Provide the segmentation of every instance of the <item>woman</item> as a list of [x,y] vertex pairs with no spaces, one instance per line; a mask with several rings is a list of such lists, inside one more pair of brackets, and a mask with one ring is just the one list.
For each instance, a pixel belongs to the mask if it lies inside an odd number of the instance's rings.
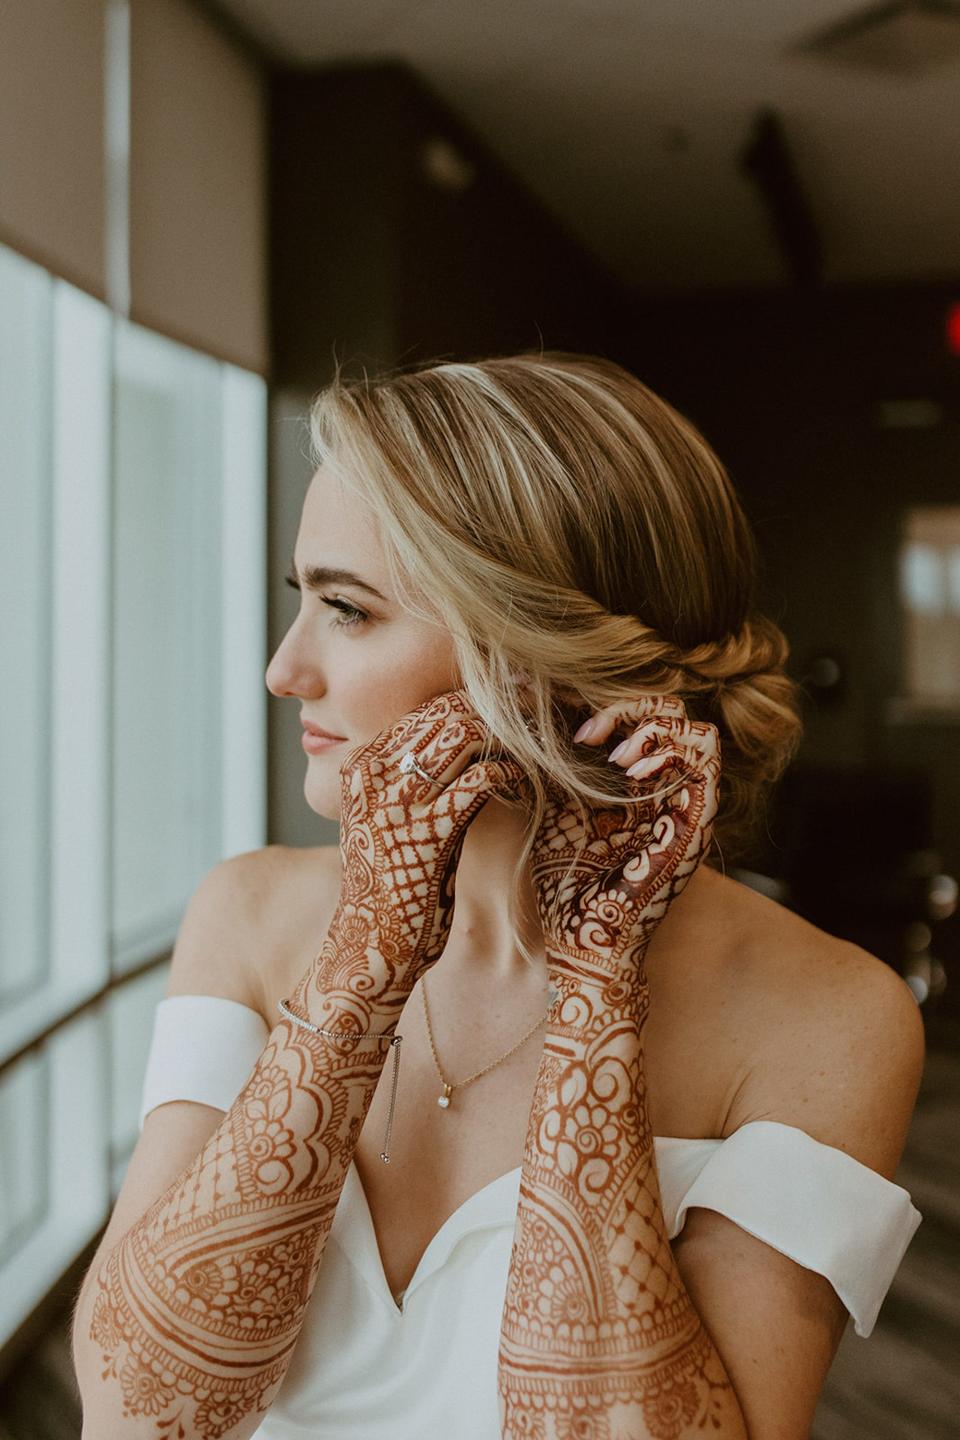
[[782,632],[755,610],[753,538],[724,469],[691,424],[619,366],[593,357],[548,353],[421,368],[373,382],[329,385],[312,408],[317,469],[305,500],[290,580],[301,592],[300,612],[267,669],[269,689],[300,704],[309,806],[341,824],[340,846],[259,851],[219,865],[198,889],[182,924],[144,1083],[142,1136],[75,1310],[74,1353],[89,1431],[98,1435],[384,1437],[714,1437],[802,1438],[849,1313],[865,1335],[920,1217],[893,1179],[923,1068],[922,1026],[907,987],[882,963],[728,878],[722,868],[747,850],[767,793],[798,745],[799,725]]

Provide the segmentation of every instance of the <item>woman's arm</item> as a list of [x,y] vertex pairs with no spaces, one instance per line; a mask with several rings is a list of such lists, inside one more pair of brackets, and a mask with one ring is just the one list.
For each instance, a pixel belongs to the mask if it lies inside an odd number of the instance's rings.
[[[484,744],[483,730],[456,693],[429,703],[344,761],[341,823],[342,895],[322,948],[290,998],[290,1009],[319,1027],[354,1037],[343,1041],[316,1034],[283,1017],[274,1027],[249,1080],[197,1157],[106,1255],[83,1298],[89,1312],[78,1320],[75,1356],[84,1412],[84,1433],[100,1440],[150,1435],[154,1440],[243,1440],[253,1433],[280,1386],[301,1330],[343,1183],[390,1045],[367,1037],[392,1035],[407,997],[421,975],[443,952],[452,915],[456,864],[468,824],[493,792],[513,793],[519,776],[508,762],[469,763]],[[437,786],[399,772],[399,758],[413,744]],[[396,868],[414,849],[420,872],[414,891],[399,883]]]
[[707,1432],[717,1440],[747,1440],[743,1414],[716,1347],[704,1327],[675,1263],[662,1210],[646,1097],[642,1037],[649,1004],[643,957],[656,927],[705,854],[717,805],[719,741],[715,727],[688,722],[682,702],[672,697],[648,697],[636,709],[649,717],[643,728],[644,748],[658,752],[632,793],[652,795],[640,805],[592,809],[583,821],[561,796],[545,818],[534,847],[532,871],[545,937],[549,975],[564,997],[547,1031],[526,1137],[517,1223],[501,1331],[499,1383],[503,1440],[529,1436],[676,1440]]
[[[116,1439],[140,1435],[241,1440],[253,1433],[281,1383],[300,1332],[346,1173],[390,1045],[358,1040],[354,1053],[281,1017],[270,1036],[248,1082],[196,1158],[106,1256],[83,1298],[85,1312],[76,1318],[75,1362],[84,1411],[84,1435]],[[334,919],[324,947],[290,1006],[320,1026],[339,1030],[352,1011],[337,975],[349,910]],[[403,988],[397,976],[388,1004],[370,1004],[370,1030],[391,1033],[401,1010]],[[374,975],[380,954],[376,934],[369,933],[362,961]]]
[[[742,1411],[717,1348],[703,1324],[673,1257],[664,1217],[646,1108],[642,1034],[645,1012],[632,1013],[617,996],[619,1022],[589,1033],[575,1021],[555,1021],[549,1028],[534,1093],[523,1164],[517,1230],[503,1321],[501,1380],[504,1440],[530,1435],[672,1440],[707,1433],[717,1440],[747,1440]],[[610,1012],[610,986],[587,987],[580,981],[575,995],[596,1017]],[[556,1429],[523,1429],[541,1406],[554,1413]]]
[[[858,947],[820,931],[791,915],[789,927],[779,926],[779,942],[738,958],[736,977],[729,977],[739,1034],[750,1037],[751,1062],[725,1120],[724,1133],[734,1133],[758,1119],[793,1126],[892,1181],[901,1158],[923,1070],[924,1026],[916,1001],[898,973]],[[751,1440],[806,1440],[826,1377],[849,1316],[829,1278],[795,1261],[712,1209],[693,1208],[672,1247],[685,1284],[718,1349],[740,1401]],[[828,1233],[831,1226],[875,1234],[876,1217],[868,1207],[854,1215],[842,1191],[825,1188],[815,1213]]]
[[[165,988],[167,997],[210,997],[231,1000],[258,1015],[264,1015],[261,967],[287,915],[290,860],[277,845],[224,859],[205,874],[184,911],[174,945]],[[72,1344],[83,1343],[90,1328],[85,1297],[108,1253],[194,1160],[222,1121],[230,1102],[249,1073],[272,1027],[261,1020],[258,1044],[245,1050],[245,1070],[236,1074],[230,1097],[215,1106],[208,1091],[193,1089],[189,1083],[179,1089],[182,1097],[154,1105],[150,1102],[107,1223],[74,1301]],[[340,889],[339,872],[331,856],[321,851],[314,871],[319,938],[326,932],[336,908]]]

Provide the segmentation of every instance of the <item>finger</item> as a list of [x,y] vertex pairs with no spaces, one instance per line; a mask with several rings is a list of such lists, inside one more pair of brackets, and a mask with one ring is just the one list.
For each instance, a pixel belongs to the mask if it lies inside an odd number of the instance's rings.
[[437,770],[437,758],[440,753],[435,747],[423,768],[432,778],[436,772],[441,778],[427,780],[414,770],[405,775],[403,798],[407,805],[425,805],[428,809],[442,801],[443,807],[448,814],[476,808],[477,797],[510,800],[525,800],[530,798],[531,788],[528,778],[518,763],[505,755],[480,761],[472,761],[473,754],[481,748],[483,737],[468,743],[441,770]]
[[714,797],[720,773],[720,742],[717,728],[707,723],[679,721],[672,719],[657,723],[660,734],[652,730],[648,736],[649,750],[628,766],[626,774],[640,792],[649,798],[661,793],[667,793],[686,781],[705,786]]
[[637,723],[656,715],[673,715],[679,718],[686,718],[686,707],[680,696],[651,694],[599,710],[594,714],[590,730],[577,743],[600,745],[616,731],[632,730]]
[[660,798],[682,783],[690,774],[689,757],[677,748],[665,748],[636,762],[628,772],[628,788],[633,793],[639,793],[650,799]]
[[418,764],[441,788],[450,785],[482,752],[489,742],[489,733],[486,727],[473,712],[462,714],[451,712],[447,715],[446,722],[436,732],[414,747]]
[[463,691],[454,690],[432,697],[399,719],[377,739],[377,750],[385,762],[398,761],[410,748],[416,748],[418,752],[452,720],[465,718],[475,712]]
[[529,779],[518,763],[507,757],[499,759],[480,761],[470,765],[452,783],[449,789],[472,794],[484,794],[490,797],[517,800],[528,799],[532,789]]
[[627,771],[638,761],[654,752],[664,742],[674,742],[685,748],[696,750],[708,745],[711,732],[716,733],[716,728],[705,722],[694,722],[672,715],[663,715],[644,721],[631,735],[612,750],[608,757],[609,761]]
[[[382,783],[394,783],[406,803],[428,803],[482,746],[482,728],[464,691],[452,690],[429,698],[382,732],[368,746],[360,747],[366,767],[380,775]],[[464,731],[471,723],[475,726],[468,737]]]
[[694,823],[687,826],[690,845],[702,845],[702,835],[709,836],[718,808],[721,767],[719,736],[715,726],[697,725],[689,728],[683,736],[669,741],[660,749],[636,762],[628,771],[628,785],[631,795],[655,805],[655,816],[660,814],[660,804],[670,796],[676,797],[670,804]]

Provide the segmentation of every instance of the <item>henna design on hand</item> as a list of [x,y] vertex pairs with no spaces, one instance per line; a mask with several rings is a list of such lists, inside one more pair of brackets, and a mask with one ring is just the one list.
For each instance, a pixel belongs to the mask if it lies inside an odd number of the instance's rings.
[[[343,881],[340,902],[326,939],[291,1000],[293,1011],[346,1038],[318,1036],[284,1018],[276,1024],[246,1085],[196,1158],[101,1261],[90,1293],[93,1298],[88,1334],[102,1356],[101,1380],[119,1386],[124,1417],[150,1418],[156,1440],[218,1440],[267,1409],[279,1388],[299,1336],[343,1183],[389,1047],[364,1038],[369,1032],[389,1034],[416,980],[443,952],[452,913],[456,864],[469,822],[491,795],[518,795],[524,779],[508,756],[477,760],[489,737],[460,692],[451,692],[427,703],[345,759],[341,780]],[[413,745],[436,784],[399,772],[399,758]]]
[[658,696],[642,699],[628,712],[643,717],[633,749],[651,757],[645,778],[631,780],[629,794],[647,797],[633,805],[610,805],[589,811],[584,824],[573,805],[555,795],[537,835],[531,865],[551,979],[563,997],[548,1027],[525,1142],[517,1220],[500,1337],[498,1379],[503,1440],[672,1440],[697,1433],[744,1438],[741,1413],[720,1359],[681,1281],[667,1238],[647,1110],[642,1038],[649,1003],[643,960],[653,932],[706,853],[719,797],[720,745],[715,726],[689,721],[679,698]]

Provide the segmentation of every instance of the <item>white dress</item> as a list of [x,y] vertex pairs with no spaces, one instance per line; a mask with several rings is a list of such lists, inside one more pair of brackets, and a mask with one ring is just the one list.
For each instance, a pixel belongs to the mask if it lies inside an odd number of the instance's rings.
[[[255,1435],[265,1440],[500,1440],[496,1376],[500,1328],[519,1196],[519,1165],[473,1194],[434,1234],[398,1304],[388,1288],[369,1209],[356,1166],[351,1161],[300,1336],[283,1382]],[[905,1190],[855,1159],[789,1125],[759,1120],[745,1125],[724,1140],[655,1137],[655,1152],[668,1237],[678,1235],[692,1206],[715,1210],[801,1265],[827,1277],[853,1318],[857,1335],[869,1336],[890,1283],[922,1218]],[[173,996],[158,1002],[140,1109],[140,1126],[150,1108],[184,1098],[227,1110],[246,1082],[270,1033],[260,1013],[234,1001],[212,996]]]

